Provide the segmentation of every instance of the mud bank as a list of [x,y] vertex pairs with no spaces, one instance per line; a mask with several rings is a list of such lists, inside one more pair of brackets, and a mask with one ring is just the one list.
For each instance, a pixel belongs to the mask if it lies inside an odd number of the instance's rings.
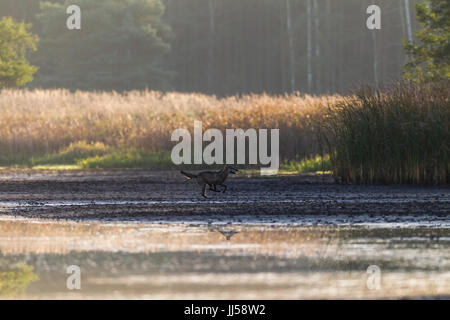
[[295,224],[299,217],[311,225],[337,221],[344,223],[372,222],[377,223],[403,221],[425,221],[441,225],[450,219],[450,188],[444,187],[335,185],[330,176],[285,176],[266,178],[234,177],[227,181],[228,189],[226,193],[209,192],[208,199],[201,198],[199,186],[192,182],[188,182],[177,172],[125,171],[89,171],[61,172],[12,171],[0,173],[0,215],[41,218],[79,220],[146,221],[158,222],[182,221],[193,222],[197,221],[214,223],[231,219],[235,222],[277,223],[281,221],[290,221]]

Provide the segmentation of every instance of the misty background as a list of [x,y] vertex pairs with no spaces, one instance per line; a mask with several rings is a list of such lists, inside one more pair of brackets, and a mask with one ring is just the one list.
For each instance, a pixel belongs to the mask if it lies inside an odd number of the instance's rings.
[[[1,0],[0,5],[0,16],[11,16],[17,21],[32,23],[32,32],[40,37],[38,50],[29,57],[31,62],[39,67],[34,80],[26,87],[37,88],[61,88],[91,90],[115,90],[150,89],[166,91],[198,92],[222,96],[243,93],[260,93],[281,94],[294,91],[313,94],[342,93],[363,84],[373,86],[400,78],[407,58],[402,46],[402,40],[411,40],[417,27],[413,0],[171,0],[53,0],[46,2],[31,0]],[[68,30],[66,26],[66,9],[72,3],[81,7],[81,30]],[[366,27],[367,7],[373,3],[381,7],[381,30],[370,30]]]

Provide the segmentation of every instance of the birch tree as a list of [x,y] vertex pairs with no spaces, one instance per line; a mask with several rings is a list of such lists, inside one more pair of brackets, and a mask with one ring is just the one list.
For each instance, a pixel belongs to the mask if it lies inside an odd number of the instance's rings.
[[312,73],[312,19],[311,0],[307,0],[306,2],[307,10],[307,76],[308,92],[311,93],[312,91],[313,78]]
[[208,0],[209,18],[209,33],[208,56],[208,64],[207,73],[208,83],[210,91],[213,91],[214,85],[214,46],[215,32],[216,34],[215,27],[215,0]]
[[314,21],[315,31],[314,35],[315,45],[315,80],[316,84],[315,85],[315,90],[318,94],[321,90],[321,75],[320,58],[321,54],[320,45],[320,41],[321,37],[320,32],[320,24],[319,15],[318,0],[313,0],[314,4]]
[[404,0],[405,12],[406,20],[407,34],[409,43],[410,42],[412,42],[413,38],[412,32],[411,19],[410,11],[409,0]]
[[291,91],[294,92],[296,87],[295,68],[295,50],[293,37],[294,37],[293,33],[291,11],[291,7],[290,0],[286,0],[286,15],[288,39],[290,68],[290,79]]

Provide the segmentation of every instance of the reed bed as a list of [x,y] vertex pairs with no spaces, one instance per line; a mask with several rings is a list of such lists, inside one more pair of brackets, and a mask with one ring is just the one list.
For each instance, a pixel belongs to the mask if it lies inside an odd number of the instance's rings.
[[326,124],[327,139],[334,176],[340,182],[375,184],[379,183],[396,184],[450,184],[450,133],[449,129],[450,119],[450,86],[448,82],[428,85],[420,85],[412,83],[399,83],[377,91],[362,89],[357,95],[346,97],[330,109]]
[[111,92],[71,92],[64,90],[3,90],[0,94],[0,163],[8,164],[56,152],[63,152],[72,144],[101,145],[100,152],[106,148],[120,149],[134,148],[151,153],[169,152],[176,143],[170,141],[171,133],[177,128],[186,128],[192,132],[194,120],[202,120],[204,129],[215,128],[223,130],[230,128],[254,129],[267,128],[280,128],[280,151],[282,159],[305,158],[319,153],[318,132],[323,117],[329,103],[336,103],[341,96],[315,97],[296,94],[281,96],[258,95],[234,96],[222,98],[200,94],[166,93],[151,91],[133,91],[122,94]]
[[170,141],[171,132],[178,128],[185,128],[192,132],[194,120],[203,121],[203,129],[216,128],[224,131],[228,128],[280,129],[280,154],[282,166],[290,170],[327,170],[331,166],[336,182],[375,184],[379,183],[400,184],[450,184],[450,178],[450,103],[449,99],[450,87],[448,82],[430,85],[399,83],[377,91],[363,89],[352,95],[314,97],[297,93],[282,96],[256,95],[233,96],[224,98],[192,93],[164,93],[152,91],[133,91],[120,94],[113,92],[72,92],[65,90],[1,90],[0,95],[0,165],[15,165],[78,164],[84,168],[145,167],[165,168],[170,161],[170,151],[177,142]]

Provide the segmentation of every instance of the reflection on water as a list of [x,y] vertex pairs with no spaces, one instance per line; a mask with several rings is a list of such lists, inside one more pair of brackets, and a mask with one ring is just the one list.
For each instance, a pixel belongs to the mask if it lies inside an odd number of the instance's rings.
[[[369,228],[365,226],[312,226],[221,224],[179,224],[68,222],[19,219],[5,217],[0,219],[0,296],[43,299],[64,298],[101,298],[196,299],[266,299],[335,298],[421,297],[450,296],[450,228]],[[78,265],[81,269],[81,290],[69,290],[66,286],[68,265]],[[367,283],[369,275],[366,268],[374,264],[380,268],[381,286],[379,290],[371,290]]]
[[232,228],[220,226],[210,226],[209,224],[208,229],[208,231],[213,232],[217,232],[221,234],[225,237],[225,239],[229,241],[233,235],[237,234],[241,232],[232,229]]

